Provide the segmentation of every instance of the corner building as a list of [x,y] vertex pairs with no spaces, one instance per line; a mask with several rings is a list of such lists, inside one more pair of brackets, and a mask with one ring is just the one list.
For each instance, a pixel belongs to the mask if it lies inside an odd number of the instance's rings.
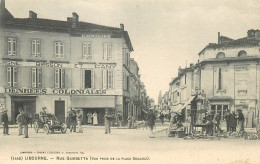
[[12,14],[5,8],[5,1],[1,0],[0,54],[0,74],[2,78],[0,82],[0,105],[7,108],[9,118],[13,124],[17,116],[19,107],[21,107],[27,112],[32,114],[39,113],[43,106],[47,106],[47,112],[55,114],[60,121],[64,122],[68,111],[76,108],[81,110],[83,114],[83,124],[87,124],[87,114],[97,112],[99,124],[103,125],[104,112],[104,108],[111,108],[123,112],[128,110],[126,99],[129,99],[128,80],[128,76],[129,64],[127,64],[130,54],[133,49],[128,33],[124,29],[124,25],[120,23],[120,28],[103,26],[79,21],[79,17],[76,13],[72,13],[72,17],[68,17],[66,21],[43,19],[38,18],[36,13],[32,11],[29,12],[29,18],[14,18]]

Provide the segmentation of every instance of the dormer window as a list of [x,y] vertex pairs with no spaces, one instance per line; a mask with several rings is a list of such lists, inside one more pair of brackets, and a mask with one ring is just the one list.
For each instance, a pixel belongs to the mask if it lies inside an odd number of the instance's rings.
[[225,58],[225,53],[221,52],[219,52],[218,54],[217,52],[216,58]]
[[238,57],[246,57],[247,55],[246,51],[242,50],[240,52],[239,50]]

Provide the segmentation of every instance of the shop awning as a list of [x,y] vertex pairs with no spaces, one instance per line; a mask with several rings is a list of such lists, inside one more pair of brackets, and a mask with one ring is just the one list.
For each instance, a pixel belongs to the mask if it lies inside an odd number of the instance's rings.
[[71,101],[71,107],[74,108],[115,108],[115,96],[72,96]]
[[191,103],[191,100],[192,102],[195,97],[196,96],[194,96],[192,96],[188,99],[190,100],[188,100],[186,102],[182,107],[183,110],[187,105]]
[[178,104],[180,105],[173,106],[171,107],[171,111],[169,112],[173,113],[171,112],[176,112],[181,113],[182,107],[182,105]]

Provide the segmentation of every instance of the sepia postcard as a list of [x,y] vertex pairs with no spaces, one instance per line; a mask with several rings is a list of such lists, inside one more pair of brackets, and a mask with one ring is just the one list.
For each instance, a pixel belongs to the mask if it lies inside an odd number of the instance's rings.
[[106,163],[189,164],[260,164],[260,0],[254,0],[95,0],[44,0],[40,1],[30,0],[0,0],[0,151],[0,164],[61,163],[65,164],[76,163]]

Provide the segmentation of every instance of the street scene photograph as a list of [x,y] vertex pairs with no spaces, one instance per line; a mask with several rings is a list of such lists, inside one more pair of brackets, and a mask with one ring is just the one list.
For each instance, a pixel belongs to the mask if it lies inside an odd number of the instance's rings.
[[181,164],[260,164],[260,0],[90,0],[44,0],[40,1],[30,0],[0,0],[0,151],[0,164],[61,163],[65,164],[78,163]]

